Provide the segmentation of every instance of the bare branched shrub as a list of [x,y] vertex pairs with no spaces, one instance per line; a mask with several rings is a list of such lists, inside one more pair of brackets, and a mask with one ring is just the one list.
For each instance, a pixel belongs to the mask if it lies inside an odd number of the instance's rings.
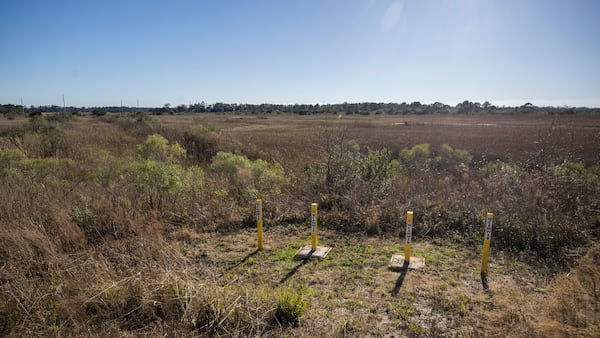
[[215,131],[215,129],[208,126],[200,126],[195,131],[185,132],[183,134],[181,144],[187,151],[187,157],[202,163],[208,161],[217,154],[220,141]]
[[482,169],[482,189],[494,199],[488,204],[497,214],[497,244],[500,248],[512,251],[524,251],[535,252],[537,256],[550,261],[565,263],[571,250],[588,242],[595,235],[594,222],[591,211],[598,206],[597,201],[590,197],[600,193],[600,189],[594,167],[588,169],[581,165],[566,165],[543,170],[531,171],[519,168],[518,166],[495,162]]
[[70,145],[63,130],[62,119],[42,116],[35,116],[30,119],[30,123],[26,131],[23,136],[23,144],[29,157],[63,157],[67,156],[70,150]]
[[113,123],[113,122],[123,130],[129,134],[138,137],[146,137],[153,134],[157,132],[159,125],[147,115],[143,113],[135,116],[126,116],[122,117],[117,115],[106,115],[99,118],[108,123]]

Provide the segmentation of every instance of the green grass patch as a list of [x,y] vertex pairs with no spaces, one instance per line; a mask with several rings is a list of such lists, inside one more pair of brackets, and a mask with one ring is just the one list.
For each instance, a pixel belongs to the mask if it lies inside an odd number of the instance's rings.
[[412,255],[424,258],[428,266],[437,267],[444,267],[455,258],[457,257],[457,253],[455,249],[447,247],[437,246],[427,246],[423,247],[413,247],[411,254]]
[[268,259],[273,262],[292,261],[295,255],[298,250],[303,244],[289,244],[282,247],[271,250],[268,256]]

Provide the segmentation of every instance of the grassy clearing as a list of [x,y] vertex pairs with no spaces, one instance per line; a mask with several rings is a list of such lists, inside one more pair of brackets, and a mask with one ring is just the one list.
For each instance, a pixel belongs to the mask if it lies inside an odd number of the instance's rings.
[[[598,258],[600,172],[597,148],[598,120],[592,116],[559,120],[517,117],[373,117],[354,118],[285,116],[254,118],[218,115],[159,117],[45,117],[0,123],[0,241],[0,335],[119,336],[254,336],[354,336],[377,335],[414,336],[550,335],[598,336]],[[426,258],[426,270],[398,273],[387,270],[391,255],[403,251],[404,219],[407,209],[415,212],[413,255]],[[320,244],[334,247],[325,261],[295,261],[295,250],[309,243],[308,205],[319,202]],[[495,213],[488,293],[482,290],[479,269],[484,216],[488,210]],[[264,199],[265,251],[256,251],[252,201],[258,197]]]

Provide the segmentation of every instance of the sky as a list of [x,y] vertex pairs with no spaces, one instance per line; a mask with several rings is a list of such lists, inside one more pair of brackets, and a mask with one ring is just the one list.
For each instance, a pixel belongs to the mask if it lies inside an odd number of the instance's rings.
[[600,107],[600,1],[568,0],[218,0],[211,1],[157,0],[88,0],[62,1],[0,0],[0,104],[61,105],[63,94],[67,106],[133,106],[154,107],[202,102],[301,104],[356,102],[411,102],[456,104],[465,100],[503,105],[521,105],[527,102],[540,106],[577,106]]

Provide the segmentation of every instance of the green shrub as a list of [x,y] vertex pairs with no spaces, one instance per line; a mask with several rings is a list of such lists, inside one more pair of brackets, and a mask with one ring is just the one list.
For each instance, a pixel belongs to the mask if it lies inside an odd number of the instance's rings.
[[416,162],[423,161],[430,157],[430,144],[419,144],[414,146],[410,149],[403,149],[400,153],[399,158],[403,165],[410,165]]
[[253,161],[249,160],[246,156],[235,154],[228,152],[219,152],[212,160],[208,170],[226,179],[229,183],[231,189],[243,199],[259,197],[264,194],[273,193],[277,194],[281,192],[281,188],[288,182],[283,169],[279,164],[271,164],[261,159]]
[[182,190],[187,193],[194,193],[202,190],[203,185],[204,181],[204,171],[201,167],[195,166],[190,166],[192,167],[185,168],[182,173]]
[[235,178],[239,170],[247,169],[251,167],[251,161],[246,157],[242,155],[233,154],[229,152],[218,152],[211,162],[209,169],[214,172],[215,172]]
[[288,287],[279,291],[277,295],[276,308],[272,318],[281,325],[297,325],[299,321],[299,318],[306,308],[307,304],[302,294],[296,292]]
[[26,158],[25,154],[21,151],[17,149],[7,149],[9,150],[0,151],[0,178],[5,177],[11,175],[15,175],[19,173],[16,169],[16,165]]
[[562,165],[555,167],[554,173],[558,176],[569,177],[573,179],[580,180],[591,180],[595,178],[597,179],[600,178],[600,166],[594,166],[586,167],[584,163],[578,162],[566,161]]
[[473,157],[468,151],[459,149],[455,149],[453,155],[453,156],[458,162],[462,163],[467,164],[471,161]]
[[309,180],[314,181],[314,174],[326,175],[324,179],[328,193],[338,196],[342,196],[354,192],[360,192],[361,195],[366,193],[368,201],[385,194],[391,179],[395,174],[398,165],[397,161],[393,160],[391,151],[384,148],[376,150],[368,149],[366,154],[361,154],[360,147],[355,141],[348,141],[334,146],[327,158],[327,163],[320,164],[310,167],[305,168],[306,173],[312,176]]
[[178,163],[185,155],[185,150],[178,143],[169,145],[168,140],[159,134],[154,134],[149,136],[148,136],[145,142],[137,147],[138,157],[143,160],[150,160],[171,163]]
[[456,173],[456,169],[463,169],[467,168],[466,165],[469,165],[473,157],[468,151],[459,149],[454,149],[447,144],[442,144],[436,156],[431,160],[434,167],[435,168],[440,171],[444,170],[448,170],[449,173]]
[[419,171],[428,171],[428,166],[431,153],[429,144],[418,144],[409,149],[404,149],[400,151],[398,160],[401,168],[403,172],[407,173],[411,173]]
[[495,161],[484,163],[486,164],[479,169],[481,173],[482,173],[486,176],[490,177],[498,174],[506,168],[506,164],[503,162],[499,160],[495,160]]
[[184,188],[183,169],[177,162],[180,161],[185,154],[185,150],[177,144],[170,145],[165,138],[158,134],[154,134],[147,137],[146,141],[137,147],[137,151],[139,160],[132,165],[131,172],[133,182],[135,186],[147,199],[150,208],[162,210],[163,200],[175,194]]
[[370,193],[378,197],[382,197],[386,195],[398,168],[398,161],[393,159],[391,151],[384,149],[374,150],[369,149],[367,155],[362,158],[361,163],[362,166],[360,178],[366,185]]
[[181,176],[182,168],[178,165],[149,160],[135,162],[132,171],[133,181],[136,187],[145,196],[147,196],[149,205],[151,209],[160,208],[163,200],[166,195],[175,193],[181,188],[182,184]]
[[109,152],[105,150],[91,151],[84,162],[87,168],[86,179],[97,183],[106,188],[110,187],[113,184],[120,181],[131,167],[131,163],[125,159],[120,157],[114,156]]
[[281,186],[287,182],[283,168],[278,164],[273,165],[261,159],[256,159],[252,164],[251,168],[255,186],[260,190],[264,189],[262,188],[272,187],[272,191],[277,193],[281,193]]

